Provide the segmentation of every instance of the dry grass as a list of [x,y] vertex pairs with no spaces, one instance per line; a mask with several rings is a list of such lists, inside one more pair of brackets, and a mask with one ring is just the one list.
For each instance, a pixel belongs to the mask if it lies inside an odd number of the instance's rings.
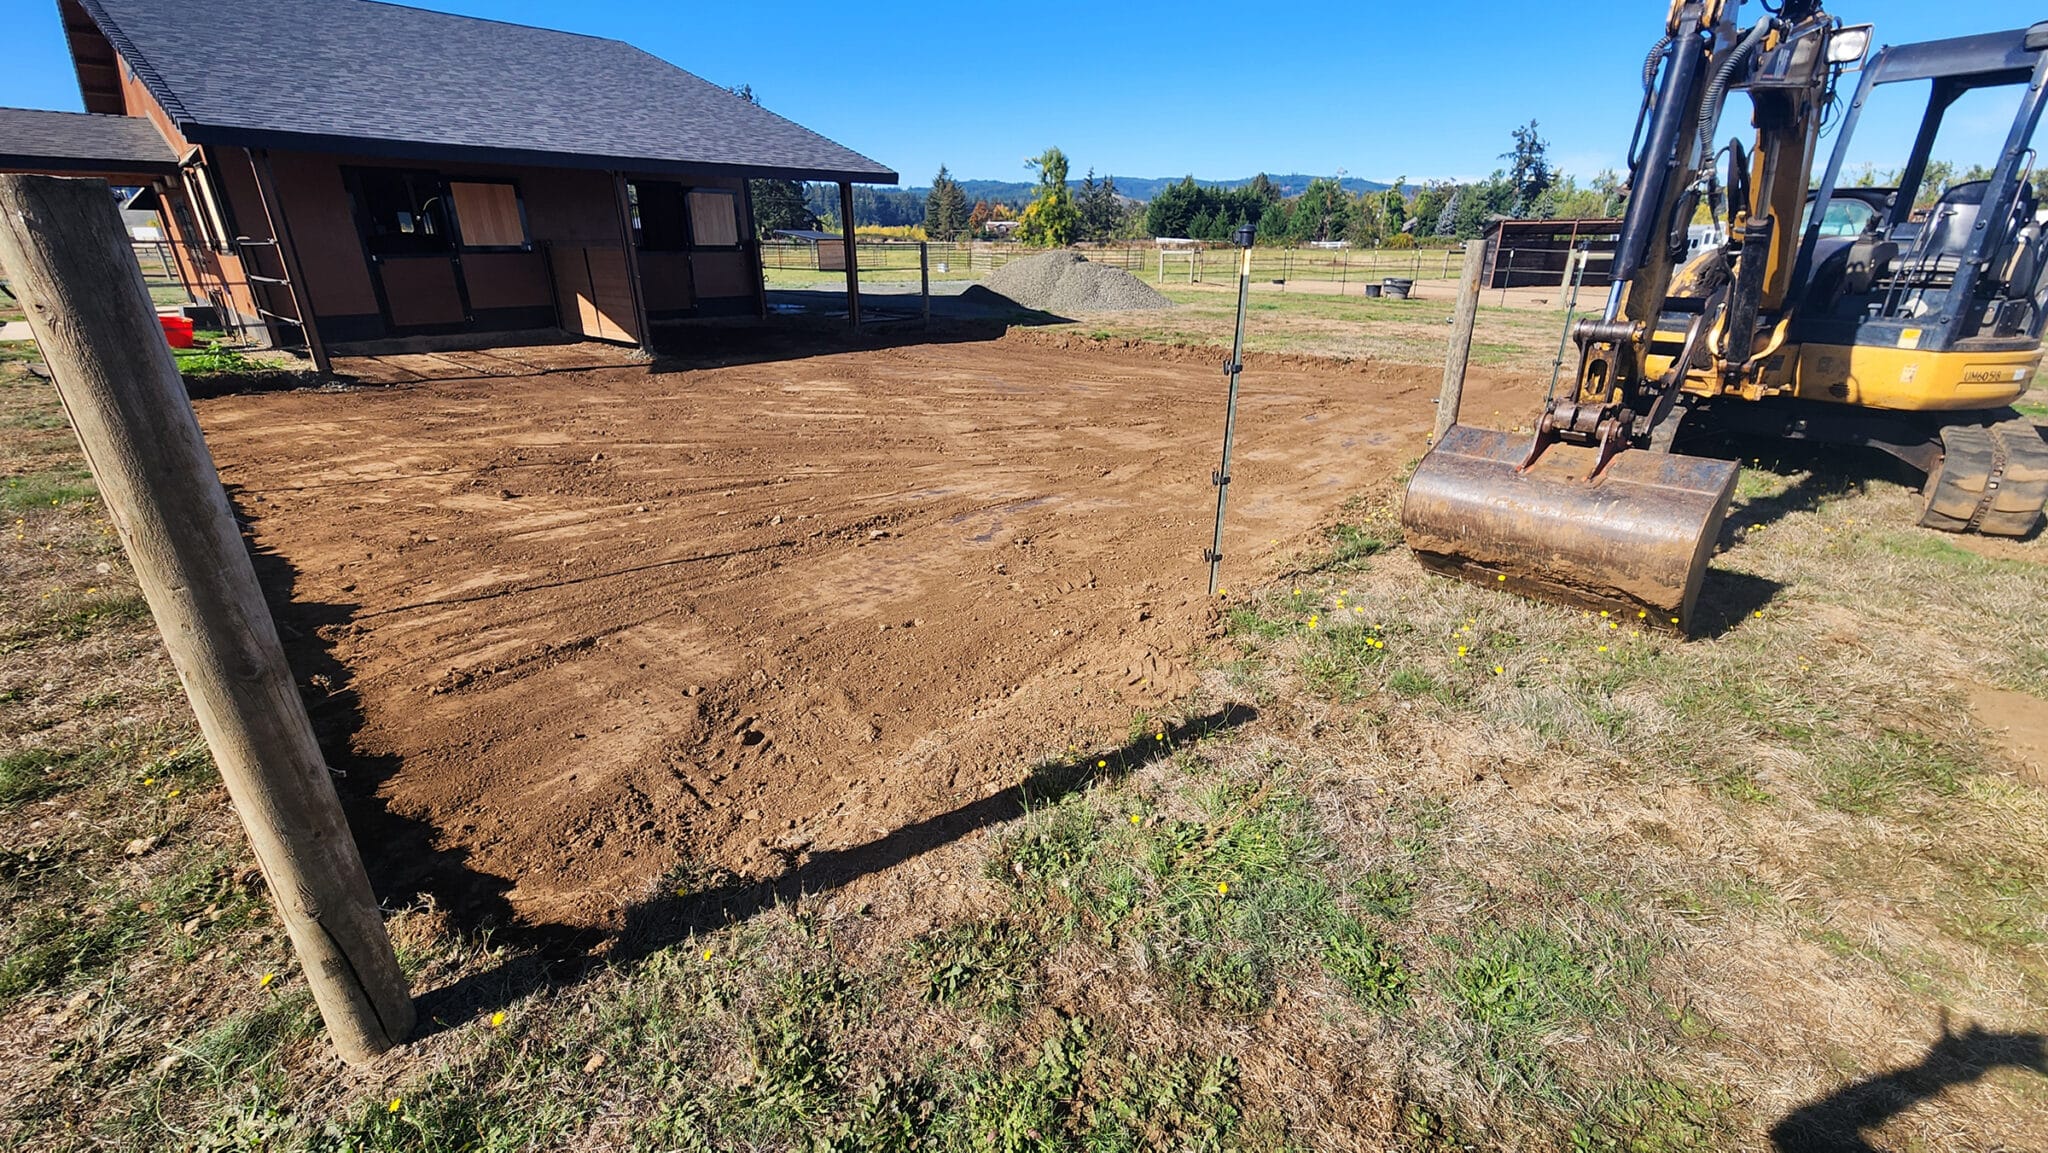
[[[491,1149],[1761,1149],[1808,1132],[1890,1148],[2029,1148],[2048,1130],[2048,793],[2024,782],[1965,701],[1969,681],[2048,696],[2048,547],[2038,541],[1972,548],[1909,527],[1915,495],[1850,465],[1791,455],[1754,462],[1708,597],[1711,635],[1691,642],[1426,576],[1396,544],[1390,488],[1369,492],[1300,555],[1295,576],[1224,605],[1205,690],[1173,717],[1135,717],[1127,744],[1072,752],[1034,774],[1029,812],[841,891],[787,900],[655,950],[569,956],[464,930],[430,905],[392,911],[391,928],[428,1020],[422,1038],[371,1070],[343,1069],[328,1051],[234,823],[46,386],[0,364],[0,456],[10,501],[0,562],[0,1030],[0,1143],[64,1148]],[[1213,732],[1196,722],[1229,704],[1258,718]]]

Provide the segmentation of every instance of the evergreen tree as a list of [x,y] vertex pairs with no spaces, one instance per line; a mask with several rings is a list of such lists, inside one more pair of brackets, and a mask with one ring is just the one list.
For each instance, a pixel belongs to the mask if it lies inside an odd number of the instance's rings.
[[1091,168],[1083,182],[1078,202],[1079,220],[1078,235],[1080,239],[1092,241],[1106,241],[1115,238],[1124,231],[1127,214],[1117,192],[1113,177],[1105,177],[1098,183]]
[[926,236],[933,240],[952,240],[968,227],[970,209],[963,189],[950,175],[943,163],[926,198],[923,224]]
[[1453,189],[1445,200],[1436,222],[1435,235],[1439,237],[1455,237],[1457,233],[1457,219],[1462,210],[1465,190],[1463,186],[1458,186]]
[[1057,147],[1052,147],[1029,164],[1040,174],[1034,189],[1034,199],[1025,209],[1019,231],[1021,238],[1028,244],[1039,247],[1062,247],[1072,243],[1079,223],[1079,213],[1067,184],[1069,165],[1064,153]]
[[1501,157],[1512,162],[1506,178],[1513,191],[1513,198],[1508,210],[1512,216],[1521,217],[1530,214],[1536,202],[1555,182],[1556,175],[1548,160],[1548,143],[1539,136],[1537,122],[1532,119],[1527,125],[1515,128],[1512,133],[1514,145],[1511,151]]
[[753,213],[758,239],[767,239],[776,230],[816,230],[819,226],[819,220],[807,204],[805,191],[801,182],[790,180],[757,179],[749,182]]
[[1259,240],[1269,243],[1277,244],[1283,242],[1289,231],[1291,216],[1288,204],[1283,200],[1268,204],[1257,225],[1257,232]]

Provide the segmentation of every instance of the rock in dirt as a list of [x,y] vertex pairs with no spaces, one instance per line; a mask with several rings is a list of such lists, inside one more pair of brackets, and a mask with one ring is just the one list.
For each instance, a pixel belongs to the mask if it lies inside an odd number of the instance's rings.
[[1026,308],[1062,315],[1095,312],[1172,308],[1172,302],[1127,271],[1090,262],[1077,251],[1060,250],[1009,262],[992,274],[983,286],[986,290]]

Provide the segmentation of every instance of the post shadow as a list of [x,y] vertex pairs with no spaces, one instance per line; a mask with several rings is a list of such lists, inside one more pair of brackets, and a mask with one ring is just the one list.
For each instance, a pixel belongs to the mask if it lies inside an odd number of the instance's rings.
[[362,607],[354,603],[317,601],[297,595],[298,571],[284,556],[253,538],[238,486],[224,485],[323,755],[335,775],[337,792],[378,898],[388,906],[428,898],[458,917],[465,928],[482,930],[513,923],[512,909],[504,895],[514,882],[469,868],[467,850],[438,847],[435,826],[394,812],[379,794],[379,787],[401,767],[399,757],[359,752],[354,741],[364,720],[350,669],[333,654],[333,638],[359,618]]
[[1768,1132],[1776,1153],[1883,1153],[1865,1134],[1900,1113],[1938,1096],[1950,1086],[1973,1083],[1995,1069],[2005,1067],[2028,1069],[2048,1077],[2048,1037],[2034,1032],[1993,1032],[1975,1024],[1961,1033],[1953,1032],[1944,1012],[1941,1035],[1917,1064],[1867,1077],[1788,1114]]

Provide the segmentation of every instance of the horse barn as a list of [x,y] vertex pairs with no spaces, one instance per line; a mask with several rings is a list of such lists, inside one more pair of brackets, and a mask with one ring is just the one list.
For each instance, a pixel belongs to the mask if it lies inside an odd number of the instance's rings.
[[[894,171],[707,81],[622,42],[360,0],[60,0],[61,15],[87,113],[0,109],[0,171],[90,175],[152,191],[186,281],[222,322],[274,347],[303,348],[323,370],[329,347],[400,338],[558,329],[592,339],[649,346],[660,327],[698,317],[766,314],[748,179],[836,182],[847,206],[855,183],[896,184]],[[857,302],[857,270],[847,268],[848,295]]]

